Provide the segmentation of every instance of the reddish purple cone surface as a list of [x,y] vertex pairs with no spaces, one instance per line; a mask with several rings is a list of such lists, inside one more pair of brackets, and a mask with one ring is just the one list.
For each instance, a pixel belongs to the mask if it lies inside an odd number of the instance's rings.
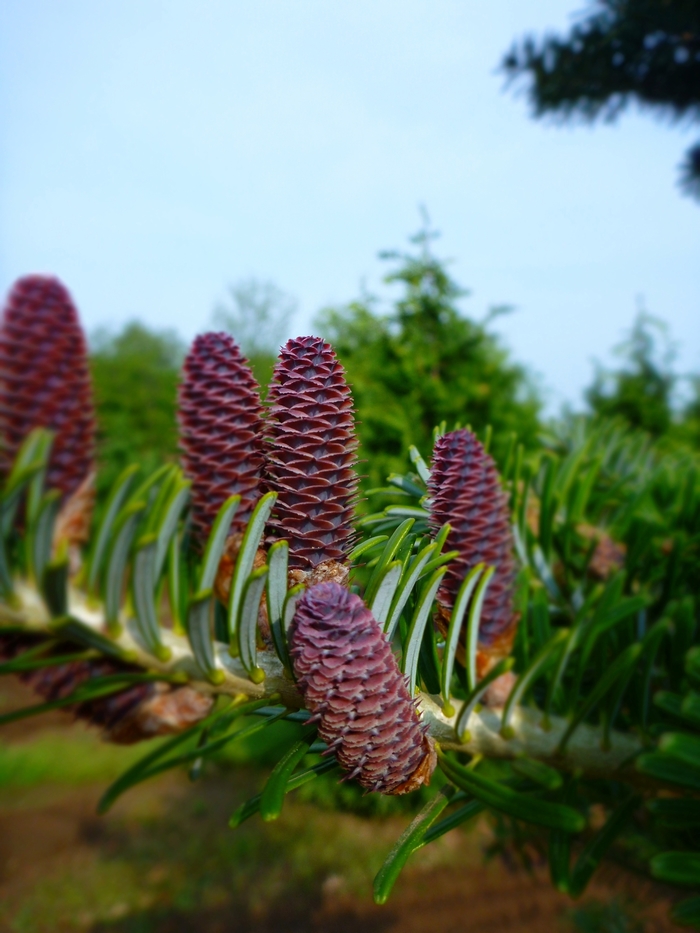
[[515,571],[512,539],[506,495],[503,491],[495,464],[474,434],[462,428],[442,436],[436,441],[428,489],[431,501],[431,526],[434,533],[447,522],[451,527],[445,547],[447,551],[457,550],[459,555],[450,563],[438,594],[438,603],[449,615],[462,582],[471,568],[482,562],[495,568],[482,609],[479,636],[479,647],[501,655],[509,653],[517,622],[513,609],[513,591]]
[[95,425],[90,375],[88,370],[86,341],[70,294],[57,278],[32,275],[19,279],[14,285],[6,302],[0,327],[0,432],[3,448],[0,452],[0,475],[7,475],[22,442],[32,428],[43,427],[55,432],[47,479],[48,487],[60,490],[66,497],[74,493],[93,468]]
[[[200,694],[188,686],[175,687],[159,683],[143,682],[127,686],[117,692],[63,708],[86,722],[102,729],[106,738],[120,744],[128,744],[156,736],[180,732],[197,723],[210,712],[213,702],[211,697]],[[46,701],[66,699],[77,689],[94,678],[129,673],[143,673],[139,667],[105,658],[77,660],[36,669],[20,674],[21,679]],[[41,634],[29,633],[0,634],[0,661],[13,659],[24,652],[40,645],[45,639]],[[47,662],[53,656],[75,652],[75,644],[56,645],[45,653]]]
[[279,496],[269,525],[272,540],[283,538],[288,540],[290,547],[290,567],[307,570],[327,560],[345,561],[353,540],[352,519],[358,481],[355,471],[357,442],[354,427],[353,402],[343,369],[330,345],[316,336],[293,338],[281,350],[268,394],[267,449],[266,484]]
[[[21,675],[21,679],[31,687],[47,702],[63,699],[71,694],[80,686],[95,677],[131,671],[141,673],[139,668],[103,659],[89,660],[76,660],[33,670]],[[115,727],[119,721],[133,712],[136,707],[155,691],[155,683],[139,683],[128,687],[120,692],[86,702],[73,708],[76,716],[108,729]],[[0,659],[9,660],[29,649],[35,648],[44,640],[41,635],[19,633],[0,636]],[[75,651],[75,645],[63,645],[54,649],[54,653],[69,653]]]
[[185,361],[179,393],[179,419],[184,472],[192,482],[193,519],[196,537],[202,547],[205,543],[217,514],[224,501],[232,495],[241,495],[241,501],[231,525],[231,533],[242,532],[260,494],[260,479],[263,465],[262,438],[262,408],[258,385],[246,360],[232,337],[225,333],[206,333],[195,338]]
[[336,583],[321,583],[309,587],[299,601],[289,634],[291,656],[296,676],[307,707],[320,722],[319,735],[335,753],[340,765],[369,790],[395,794],[409,791],[428,781],[434,765],[434,752],[385,635],[361,599]]

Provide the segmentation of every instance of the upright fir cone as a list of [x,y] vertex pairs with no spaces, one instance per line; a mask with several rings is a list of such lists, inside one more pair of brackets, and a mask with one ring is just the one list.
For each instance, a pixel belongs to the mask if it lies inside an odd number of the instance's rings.
[[495,567],[482,608],[477,659],[477,668],[480,675],[486,673],[497,661],[510,653],[517,626],[518,619],[513,609],[513,594],[515,571],[512,536],[506,495],[503,491],[495,464],[474,434],[462,428],[442,436],[436,441],[428,487],[431,503],[431,527],[434,533],[447,522],[451,527],[446,544],[446,550],[458,552],[458,556],[450,563],[437,596],[438,604],[437,625],[446,632],[454,602],[465,575],[480,562]]
[[260,494],[260,480],[264,459],[262,447],[262,407],[259,387],[247,361],[233,338],[225,333],[206,333],[195,338],[184,364],[183,376],[179,389],[179,420],[184,472],[192,482],[193,522],[198,545],[203,548],[220,507],[232,495],[241,495],[241,501],[232,521],[230,533],[233,538],[242,533]]
[[290,568],[304,573],[313,572],[312,581],[326,577],[342,581],[344,564],[353,541],[352,518],[358,482],[355,471],[357,442],[354,429],[353,402],[343,369],[330,345],[317,336],[290,339],[280,353],[268,394],[269,410],[266,435],[266,485],[279,496],[269,525],[270,540],[287,539],[290,546]]
[[[119,744],[130,744],[144,739],[181,732],[198,722],[209,713],[213,705],[213,698],[203,695],[188,686],[175,687],[167,683],[135,683],[118,692],[64,708],[76,717],[102,729],[106,739]],[[20,675],[21,679],[47,702],[66,698],[90,679],[129,672],[142,673],[138,667],[105,658],[85,660],[76,660],[29,671]],[[44,639],[41,635],[33,633],[13,633],[0,636],[0,660],[11,660],[25,651],[39,646]],[[58,645],[45,655],[48,662],[54,654],[62,654],[75,649],[75,645]]]
[[420,719],[384,633],[361,599],[336,582],[312,584],[299,600],[289,633],[290,653],[300,689],[313,719],[319,721],[319,736],[334,751],[341,766],[366,789],[387,794],[404,794],[428,782],[436,764],[433,743]]
[[75,306],[68,291],[58,279],[30,274],[15,283],[7,299],[0,327],[0,434],[3,440],[0,455],[0,475],[6,476],[25,437],[36,427],[49,428],[54,434],[46,485],[63,493],[64,507],[70,511],[70,520],[63,516],[63,525],[70,544],[86,540],[92,505],[91,485],[94,468],[95,420],[86,343]]

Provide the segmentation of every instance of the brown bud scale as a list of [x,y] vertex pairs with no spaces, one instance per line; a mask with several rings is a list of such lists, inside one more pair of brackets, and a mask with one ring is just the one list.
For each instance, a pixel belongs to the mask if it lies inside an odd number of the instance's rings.
[[324,561],[344,561],[351,548],[353,537],[352,520],[358,482],[355,470],[357,442],[355,434],[352,398],[343,369],[330,345],[317,336],[290,339],[281,351],[268,394],[269,411],[266,436],[266,486],[279,495],[268,527],[270,540],[287,539],[290,546],[290,567],[307,570]]
[[15,283],[7,299],[0,327],[0,435],[4,439],[0,455],[0,475],[6,476],[24,439],[33,428],[42,427],[55,432],[46,485],[68,496],[75,492],[94,467],[95,422],[86,343],[75,306],[68,291],[58,279],[30,274]]
[[225,333],[207,333],[196,337],[185,361],[179,393],[179,419],[184,472],[192,482],[193,523],[198,544],[203,547],[220,507],[231,495],[241,495],[241,502],[231,524],[230,534],[242,532],[260,494],[260,480],[263,464],[262,437],[262,407],[258,385],[248,363],[233,338]]
[[433,745],[420,718],[384,633],[361,599],[336,583],[328,582],[309,586],[299,601],[289,634],[291,656],[299,688],[313,719],[319,721],[319,736],[335,754],[342,768],[368,790],[391,794],[405,793],[429,781],[434,765]]

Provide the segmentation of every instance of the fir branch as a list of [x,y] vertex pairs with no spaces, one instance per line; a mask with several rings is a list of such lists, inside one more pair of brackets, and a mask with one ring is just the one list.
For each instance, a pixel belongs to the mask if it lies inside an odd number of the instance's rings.
[[[453,698],[454,715],[445,716],[440,705],[428,694],[421,692],[418,707],[429,728],[429,734],[444,748],[497,759],[513,760],[523,755],[571,772],[579,772],[586,777],[616,779],[637,785],[649,785],[655,783],[634,771],[633,760],[645,747],[635,735],[611,730],[608,749],[603,747],[603,729],[581,723],[572,734],[563,752],[558,748],[571,723],[566,718],[551,716],[547,728],[543,728],[543,714],[539,710],[518,706],[511,713],[507,735],[502,732],[502,710],[487,707],[472,711],[466,725],[467,741],[459,742],[455,729],[463,704]],[[303,699],[273,651],[258,651],[258,664],[265,674],[263,681],[257,684],[249,678],[240,659],[232,657],[227,646],[219,642],[215,643],[217,668],[222,674],[221,682],[213,684],[197,664],[187,640],[168,630],[161,630],[163,642],[171,651],[167,661],[155,658],[140,641],[133,621],[123,615],[121,633],[114,637],[115,644],[130,662],[162,674],[184,673],[193,688],[207,695],[248,696],[255,699],[277,695],[287,708],[303,708]],[[15,589],[16,606],[11,608],[0,601],[0,624],[23,624],[30,630],[51,633],[53,623],[37,591],[25,582],[17,582]],[[92,607],[81,593],[71,588],[69,595],[69,615],[95,633],[104,633],[107,624],[101,613]]]

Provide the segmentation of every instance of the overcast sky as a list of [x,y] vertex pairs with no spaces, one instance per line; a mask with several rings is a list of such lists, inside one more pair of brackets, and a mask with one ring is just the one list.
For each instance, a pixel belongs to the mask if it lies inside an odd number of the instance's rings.
[[273,280],[300,302],[293,330],[306,333],[319,307],[351,301],[363,286],[378,292],[383,269],[376,252],[402,246],[420,224],[419,205],[424,204],[441,236],[435,251],[453,259],[452,274],[472,292],[464,311],[481,318],[492,305],[511,303],[517,310],[497,323],[514,355],[542,377],[552,411],[563,399],[580,404],[581,388],[591,381],[593,357],[604,359],[633,321],[638,301],[669,323],[680,348],[678,368],[700,370],[700,205],[677,193],[677,166],[699,127],[668,126],[630,112],[616,126],[562,127],[532,121],[524,98],[507,91],[496,66],[515,38],[529,31],[564,30],[581,0],[256,0],[3,0],[0,9],[0,287],[4,293],[17,276],[34,271],[57,273],[73,292],[88,330],[137,318],[155,327],[173,327],[186,339],[211,326],[211,311],[230,283],[250,275]]

